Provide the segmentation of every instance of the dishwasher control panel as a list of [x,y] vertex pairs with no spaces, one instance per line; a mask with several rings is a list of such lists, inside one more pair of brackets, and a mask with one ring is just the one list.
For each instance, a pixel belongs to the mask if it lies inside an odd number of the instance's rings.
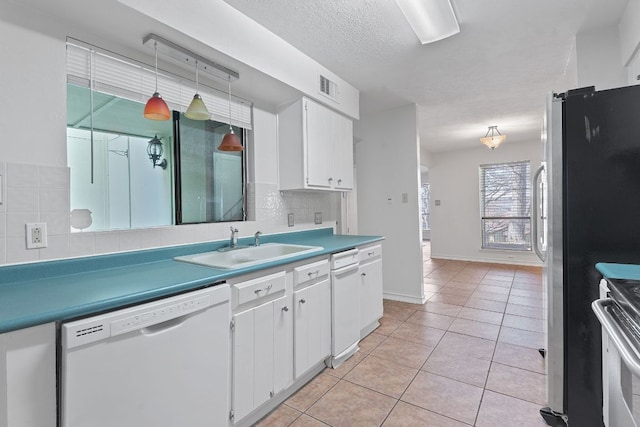
[[192,298],[186,301],[167,305],[155,308],[151,310],[136,314],[120,319],[112,321],[110,325],[111,332],[111,336],[122,334],[137,329],[145,328],[145,327],[160,323],[198,311],[211,305],[211,299],[209,294],[198,298]]
[[187,293],[96,316],[90,318],[64,323],[61,327],[61,342],[64,348],[72,348],[95,342],[108,337],[119,335],[153,326],[197,312],[230,299],[230,291],[227,283]]

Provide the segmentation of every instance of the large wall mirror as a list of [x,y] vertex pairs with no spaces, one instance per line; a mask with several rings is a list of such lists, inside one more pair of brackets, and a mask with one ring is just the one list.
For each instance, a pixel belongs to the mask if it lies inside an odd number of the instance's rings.
[[[167,102],[174,111],[172,120],[160,121],[144,119],[143,112],[148,84],[149,70],[97,52],[88,48],[68,44],[67,123],[67,155],[71,178],[70,218],[71,232],[144,228],[176,224],[233,221],[241,221],[246,219],[245,152],[222,152],[217,149],[223,137],[229,130],[229,117],[214,116],[213,120],[196,121],[188,119],[179,111],[182,91],[189,93],[188,83],[181,79],[163,76],[170,96],[177,84],[178,102]],[[236,101],[232,106],[243,125],[251,122],[251,107]],[[247,126],[232,126],[245,147]],[[152,145],[163,152],[160,158],[152,159],[149,153]],[[219,103],[225,98],[219,96],[213,100]]]

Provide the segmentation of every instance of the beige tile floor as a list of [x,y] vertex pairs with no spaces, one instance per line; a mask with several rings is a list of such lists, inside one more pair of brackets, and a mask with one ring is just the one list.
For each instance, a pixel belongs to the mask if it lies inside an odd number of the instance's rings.
[[539,268],[430,259],[430,248],[427,243],[424,248],[424,285],[427,302],[422,305],[385,300],[381,326],[362,341],[358,352],[335,371],[328,368],[256,425],[262,427],[299,426],[431,426],[435,427],[494,426],[545,426],[537,410],[545,404],[545,364],[537,350],[544,344],[541,272]]

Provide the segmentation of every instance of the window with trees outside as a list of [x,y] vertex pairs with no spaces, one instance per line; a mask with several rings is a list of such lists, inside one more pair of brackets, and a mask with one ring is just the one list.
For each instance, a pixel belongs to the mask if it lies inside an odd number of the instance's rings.
[[531,202],[530,161],[520,161],[516,162],[484,165],[480,165],[480,201],[482,232],[482,249],[531,250]]

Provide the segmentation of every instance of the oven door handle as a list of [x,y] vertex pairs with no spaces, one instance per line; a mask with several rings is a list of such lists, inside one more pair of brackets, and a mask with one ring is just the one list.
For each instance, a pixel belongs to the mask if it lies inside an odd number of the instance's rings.
[[610,341],[614,344],[621,358],[625,364],[636,376],[640,376],[640,358],[638,354],[631,345],[620,327],[610,314],[604,308],[614,302],[610,298],[595,300],[592,304],[592,309],[609,336]]

